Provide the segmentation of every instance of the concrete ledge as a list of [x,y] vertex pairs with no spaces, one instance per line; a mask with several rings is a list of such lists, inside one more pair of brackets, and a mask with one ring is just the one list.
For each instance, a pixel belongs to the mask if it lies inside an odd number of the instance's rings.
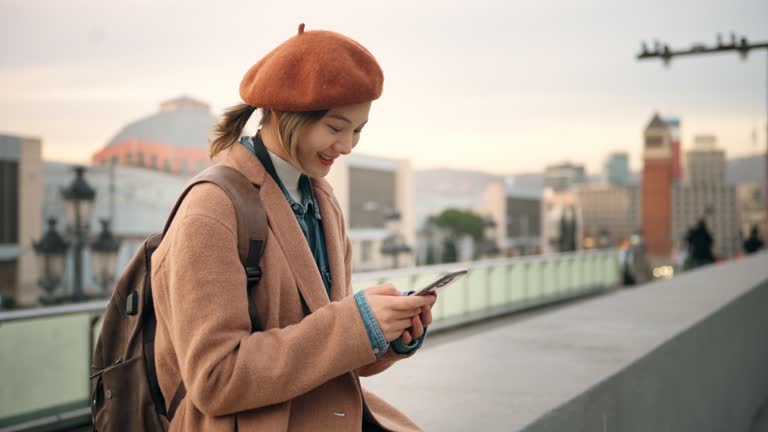
[[426,430],[456,431],[477,430],[574,431],[749,431],[768,395],[768,254],[764,253],[744,260],[710,267],[676,277],[589,300],[478,335],[429,347],[429,339],[420,353],[378,376],[364,379],[364,385],[406,412]]

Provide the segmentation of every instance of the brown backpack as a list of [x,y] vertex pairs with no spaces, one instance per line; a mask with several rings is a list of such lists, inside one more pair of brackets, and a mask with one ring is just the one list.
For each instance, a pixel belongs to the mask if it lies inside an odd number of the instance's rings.
[[193,186],[207,182],[216,184],[228,194],[234,205],[237,220],[238,252],[247,276],[247,290],[252,331],[259,331],[259,326],[251,293],[261,278],[259,261],[263,252],[267,233],[267,218],[259,198],[258,187],[250,182],[244,175],[230,167],[217,165],[207,169],[192,179],[177,201],[166,223],[163,233],[150,236],[136,253],[121,274],[104,314],[103,325],[93,354],[91,382],[91,409],[94,428],[99,431],[165,431],[186,393],[185,383],[181,382],[168,406],[159,387],[155,365],[154,339],[157,324],[151,290],[151,257],[167,231],[182,201]]

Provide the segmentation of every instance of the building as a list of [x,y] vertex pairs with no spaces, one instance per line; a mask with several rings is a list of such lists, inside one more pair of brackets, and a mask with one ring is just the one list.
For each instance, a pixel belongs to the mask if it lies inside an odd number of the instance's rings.
[[503,249],[507,255],[532,255],[541,253],[542,223],[542,193],[536,190],[524,189],[511,184],[507,184],[505,201],[506,205],[506,240]]
[[545,170],[544,187],[552,188],[557,191],[567,190],[576,185],[582,184],[587,182],[587,178],[585,169],[583,165],[575,164],[568,162],[562,164],[549,166]]
[[577,189],[578,200],[581,205],[583,220],[583,226],[584,244],[590,244],[600,248],[617,246],[621,240],[626,240],[641,227],[641,198],[640,187],[634,185],[630,186],[618,186],[593,184],[583,186]]
[[641,192],[642,212],[642,231],[646,247],[646,252],[653,263],[664,262],[669,259],[672,249],[671,235],[672,211],[672,190],[671,186],[674,180],[674,161],[673,138],[669,125],[660,118],[658,114],[654,115],[644,131],[643,170]]
[[37,261],[32,242],[41,237],[42,219],[40,210],[42,206],[43,188],[43,181],[40,139],[9,135],[0,135],[0,309],[17,305],[24,306],[37,303],[40,293],[37,281]]
[[706,220],[714,240],[714,254],[721,258],[730,258],[736,255],[739,249],[739,231],[741,227],[735,189],[726,183],[726,161],[725,152],[717,147],[716,137],[709,135],[695,136],[693,149],[686,153],[685,174],[682,179],[675,177],[674,143],[679,133],[679,120],[671,125],[669,121],[663,121],[655,114],[645,131],[644,165],[641,197],[642,205],[642,226],[648,254],[653,264],[669,262],[674,252],[687,247],[684,240],[687,232],[696,221],[702,218]]
[[688,178],[686,183],[673,187],[672,192],[673,211],[672,226],[673,243],[681,242],[690,227],[700,218],[705,218],[714,240],[713,251],[716,256],[722,258],[732,258],[740,251],[740,233],[741,223],[739,218],[737,197],[735,188],[726,183],[726,160],[725,151],[717,147],[716,136],[695,136],[693,149],[686,154],[686,162]]
[[726,160],[725,151],[717,148],[717,141],[715,136],[711,135],[698,135],[694,137],[694,145],[692,150],[687,153],[687,182],[692,185],[701,186],[713,186],[726,184]]
[[125,166],[134,166],[183,175],[191,175],[201,171],[211,164],[209,156],[209,139],[216,123],[216,117],[211,113],[208,104],[186,97],[182,97],[162,102],[157,113],[131,123],[124,127],[104,148],[93,155],[91,160],[95,164],[113,164]]
[[763,200],[761,190],[761,185],[756,182],[745,182],[736,185],[736,191],[738,211],[741,222],[741,231],[743,238],[747,237],[752,227],[756,225],[761,232],[761,238],[766,239],[768,233],[764,225],[766,218],[766,210],[763,204]]
[[[349,236],[353,244],[353,271],[379,270],[394,267],[394,257],[383,254],[381,249],[386,239],[396,231],[401,235],[404,243],[413,249],[416,242],[416,235],[414,215],[413,176],[410,162],[406,160],[396,160],[357,154],[351,154],[336,161],[327,179],[333,187],[335,195],[345,216]],[[398,267],[414,265],[414,253],[404,253],[397,256]],[[400,219],[394,225],[386,219],[393,209],[400,214]]]
[[629,160],[628,152],[616,152],[609,155],[606,160],[603,167],[603,173],[606,183],[610,185],[619,186],[627,185],[630,181]]
[[683,179],[682,160],[682,148],[680,130],[680,120],[676,117],[669,117],[662,119],[667,126],[671,139],[672,161],[672,178],[674,182],[679,182]]

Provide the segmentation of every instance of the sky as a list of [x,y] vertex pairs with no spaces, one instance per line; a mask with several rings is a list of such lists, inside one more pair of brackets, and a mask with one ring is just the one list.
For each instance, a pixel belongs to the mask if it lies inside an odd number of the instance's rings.
[[416,169],[443,168],[479,170],[500,174],[541,171],[546,165],[566,161],[584,163],[595,174],[610,151],[629,151],[633,170],[641,166],[642,131],[654,113],[680,117],[683,146],[690,148],[695,134],[715,134],[730,158],[765,151],[766,105],[768,101],[768,50],[753,51],[745,62],[734,53],[675,59],[668,68],[659,61],[636,61],[641,41],[661,40],[678,49],[697,43],[714,44],[716,34],[734,32],[753,41],[768,42],[768,0],[541,1],[441,0],[371,2],[359,1],[264,2],[225,0],[198,2],[175,0],[0,0],[0,132],[42,138],[45,159],[84,163],[128,123],[155,113],[160,102],[185,94],[209,103],[215,115],[240,101],[237,87],[244,73],[267,52],[296,33],[299,22],[308,29],[331,29],[356,39],[375,55],[385,72],[384,95],[374,104],[357,152],[411,161]]

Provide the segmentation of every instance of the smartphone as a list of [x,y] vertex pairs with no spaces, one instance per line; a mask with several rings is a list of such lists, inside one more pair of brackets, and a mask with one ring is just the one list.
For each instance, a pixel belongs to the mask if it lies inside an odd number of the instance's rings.
[[441,276],[433,282],[417,292],[413,293],[412,295],[422,296],[427,294],[432,291],[436,290],[449,284],[462,277],[468,273],[468,270],[464,269],[462,270],[454,271]]

